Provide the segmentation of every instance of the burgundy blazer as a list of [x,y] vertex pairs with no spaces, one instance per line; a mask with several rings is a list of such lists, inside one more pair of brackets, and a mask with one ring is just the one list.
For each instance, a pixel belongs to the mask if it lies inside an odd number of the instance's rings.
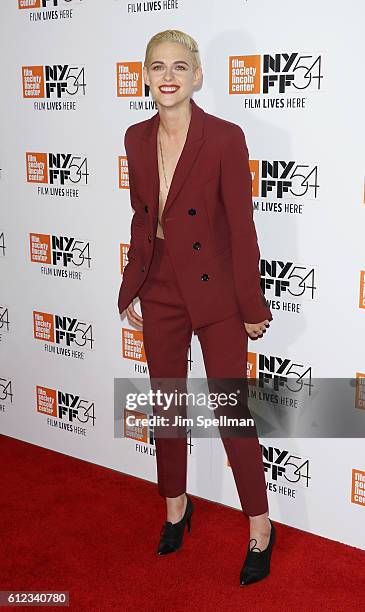
[[[162,215],[162,226],[167,246],[178,284],[185,301],[194,329],[223,319],[239,311],[243,322],[257,323],[267,319],[272,320],[272,315],[261,288],[259,266],[260,253],[253,219],[252,182],[244,133],[238,125],[206,112],[191,99],[192,112],[187,138],[176,168]],[[130,247],[118,298],[118,309],[121,314],[138,294],[147,276],[152,257],[158,220],[159,180],[157,148],[157,131],[160,119],[158,112],[150,118],[132,125],[126,130],[124,143],[128,161],[131,205],[134,212],[131,224]]]

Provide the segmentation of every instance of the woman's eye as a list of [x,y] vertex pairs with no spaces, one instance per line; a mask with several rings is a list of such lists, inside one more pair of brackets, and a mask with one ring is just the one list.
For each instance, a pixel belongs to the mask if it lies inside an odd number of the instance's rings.
[[[152,70],[158,70],[163,69],[163,66],[161,65],[156,65],[152,67]],[[177,65],[176,68],[180,70],[186,70],[186,67],[183,65]]]

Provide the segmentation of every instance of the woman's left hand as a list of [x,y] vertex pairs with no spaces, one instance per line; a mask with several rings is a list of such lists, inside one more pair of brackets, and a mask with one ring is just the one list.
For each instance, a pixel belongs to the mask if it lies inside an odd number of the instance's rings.
[[247,332],[250,337],[254,339],[254,338],[261,337],[266,332],[266,328],[269,327],[269,323],[270,323],[268,319],[267,319],[260,323],[244,323]]

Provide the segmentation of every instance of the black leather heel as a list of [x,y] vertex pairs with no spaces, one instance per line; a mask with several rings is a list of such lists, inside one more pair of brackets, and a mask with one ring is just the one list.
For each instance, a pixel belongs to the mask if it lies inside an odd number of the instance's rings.
[[245,561],[241,569],[240,578],[240,585],[243,586],[260,580],[266,577],[270,572],[270,563],[273,545],[275,541],[276,534],[275,527],[269,518],[271,526],[271,531],[268,545],[262,552],[258,547],[254,546],[250,551],[250,543],[253,539],[257,544],[257,540],[251,538],[249,542]]
[[182,519],[177,523],[172,523],[168,521],[165,522],[161,530],[161,536],[159,545],[156,554],[159,556],[163,556],[175,552],[182,546],[185,527],[187,524],[188,531],[191,532],[191,517],[194,510],[194,506],[189,496],[186,493],[187,501],[186,508]]

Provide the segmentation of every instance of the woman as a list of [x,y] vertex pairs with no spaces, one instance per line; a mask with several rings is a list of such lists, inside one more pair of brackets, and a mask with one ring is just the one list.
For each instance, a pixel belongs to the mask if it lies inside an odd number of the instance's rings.
[[[273,317],[261,289],[258,263],[260,255],[253,218],[251,178],[244,134],[238,125],[207,113],[190,98],[203,79],[197,43],[188,35],[178,30],[167,30],[154,35],[147,45],[143,75],[159,111],[151,118],[130,126],[125,133],[125,146],[128,158],[131,204],[134,210],[131,226],[131,241],[118,300],[119,313],[126,311],[129,323],[143,328],[144,346],[151,379],[187,379],[187,353],[193,331],[197,335],[202,348],[207,377],[237,379],[246,375],[247,339],[262,337]],[[240,576],[240,585],[258,581],[269,574],[271,552],[275,537],[275,528],[268,516],[268,505],[262,457],[257,436],[224,438],[220,433],[234,476],[243,511],[249,516],[250,538]],[[164,437],[155,435],[159,494],[166,498],[167,519],[163,526],[157,555],[167,555],[181,548],[185,526],[190,530],[194,506],[186,491],[186,436]],[[134,310],[133,299],[139,295],[142,317]]]

